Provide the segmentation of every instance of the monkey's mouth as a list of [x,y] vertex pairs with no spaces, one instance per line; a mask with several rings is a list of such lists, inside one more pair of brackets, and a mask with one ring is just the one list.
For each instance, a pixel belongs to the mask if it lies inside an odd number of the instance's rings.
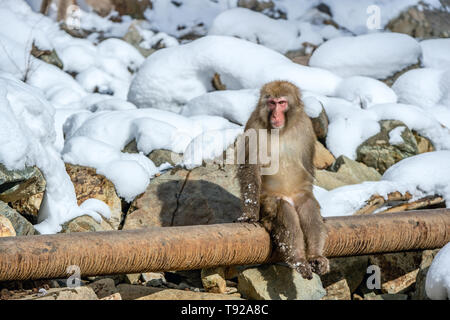
[[282,129],[284,127],[285,123],[283,122],[281,122],[271,121],[271,127],[274,129]]

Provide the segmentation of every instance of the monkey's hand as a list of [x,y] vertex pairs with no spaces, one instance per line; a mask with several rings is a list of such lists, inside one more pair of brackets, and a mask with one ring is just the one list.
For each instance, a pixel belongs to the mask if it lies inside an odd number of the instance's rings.
[[305,259],[301,259],[301,260],[296,262],[292,264],[292,266],[296,271],[300,273],[300,274],[304,279],[311,280],[313,277],[313,271],[311,268],[310,264]]

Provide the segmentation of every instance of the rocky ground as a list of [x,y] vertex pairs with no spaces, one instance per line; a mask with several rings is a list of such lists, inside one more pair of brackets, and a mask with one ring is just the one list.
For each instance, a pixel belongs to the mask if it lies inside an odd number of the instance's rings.
[[[257,299],[392,300],[427,299],[425,292],[425,275],[438,250],[429,250],[331,259],[331,272],[321,277],[315,275],[312,281],[305,280],[297,273],[282,265],[243,266],[187,271],[177,271],[82,278],[82,287],[68,288],[65,279],[0,283],[0,299],[74,300],[87,299],[119,300],[198,299]],[[114,230],[128,230],[158,226],[163,227],[234,222],[240,213],[240,192],[234,165],[219,165],[210,163],[190,170],[178,168],[169,170],[152,179],[146,191],[129,204],[118,197],[113,184],[91,168],[66,164],[66,170],[74,184],[79,204],[90,198],[102,200],[111,208],[112,217],[99,223],[88,216],[81,216],[63,225],[62,233]],[[319,117],[312,119],[318,139],[314,163],[316,168],[316,185],[328,190],[365,181],[377,181],[388,168],[405,158],[435,150],[432,143],[400,121],[388,120],[379,122],[382,130],[376,135],[368,139],[358,147],[356,161],[343,156],[335,159],[325,145],[328,127],[328,119],[324,109]],[[46,185],[44,178],[36,166],[20,171],[9,171],[0,164],[0,237],[23,236],[37,234],[34,228]],[[387,25],[390,30],[422,38],[435,37],[449,37],[448,15],[430,10],[419,11],[413,6]],[[444,201],[439,195],[417,200],[411,205],[409,194],[401,194],[374,204],[375,197],[367,199],[367,205],[354,214],[389,211],[393,208],[412,209],[444,207]],[[159,48],[144,49],[139,46],[140,36],[133,23],[124,39],[147,57]],[[147,156],[157,165],[172,161],[174,155],[168,150],[155,150]],[[368,289],[372,273],[367,270],[370,265],[379,266],[381,274],[381,289]],[[404,143],[394,145],[390,143],[389,132],[400,126],[407,127],[401,134]],[[295,62],[307,65],[310,55],[303,52],[289,52],[288,56]],[[33,52],[36,56],[58,66],[58,59],[54,52]],[[263,10],[256,1],[240,1],[241,5],[256,10]],[[400,70],[394,77],[383,81],[390,86],[405,70]],[[138,152],[131,142],[123,152]],[[220,79],[215,79],[215,86],[220,88]]]

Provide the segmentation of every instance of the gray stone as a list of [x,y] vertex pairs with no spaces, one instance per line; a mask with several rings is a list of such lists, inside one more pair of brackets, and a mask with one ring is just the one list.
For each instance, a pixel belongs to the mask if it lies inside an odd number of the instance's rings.
[[[385,120],[380,122],[380,132],[363,142],[357,149],[357,161],[362,162],[368,166],[375,168],[381,175],[391,166],[403,159],[412,156],[417,155],[419,152],[416,140],[413,134],[406,126],[403,122],[395,120]],[[400,126],[406,127],[400,135],[403,139],[403,143],[396,145],[391,145],[389,141],[390,139],[389,134],[391,131]]]
[[124,230],[136,229],[155,226],[180,226],[224,223],[236,221],[241,212],[240,189],[239,183],[236,175],[238,166],[228,165],[220,167],[216,165],[208,165],[204,167],[199,167],[190,171],[182,169],[169,171],[156,178],[151,180],[150,184],[146,191],[132,203],[125,221]]
[[102,219],[103,220],[99,223],[90,216],[84,215],[73,219],[63,224],[61,233],[84,232],[90,232],[109,231],[114,230],[106,221]]
[[110,278],[106,278],[95,281],[87,286],[91,288],[92,288],[95,293],[99,299],[101,299],[112,295],[116,293],[117,293],[117,289],[116,289],[114,280]]
[[0,214],[8,219],[11,223],[15,231],[17,236],[30,235],[38,234],[37,233],[32,224],[21,215],[15,210],[11,208],[4,202],[0,201]]
[[160,149],[158,149],[153,151],[148,155],[149,159],[153,161],[156,166],[160,166],[162,164],[167,162],[171,164],[172,166],[182,160],[182,155],[176,153],[168,150]]
[[149,56],[157,50],[152,48],[148,49],[144,48],[140,46],[140,43],[144,40],[138,29],[140,24],[141,24],[145,21],[140,20],[136,20],[131,23],[127,32],[123,38],[123,40],[127,42],[136,48],[144,57],[148,57]]
[[322,285],[319,275],[313,274],[313,279],[309,280],[303,279],[299,273],[288,267],[280,265],[265,265],[254,268],[247,269],[240,273],[238,279],[238,290],[245,298],[257,300],[318,300],[325,296],[326,292]]
[[44,178],[39,170],[35,167],[28,167],[22,170],[8,170],[0,163],[0,200],[6,202],[10,202],[22,199],[28,198],[33,195],[44,191],[46,183]]
[[223,267],[216,267],[218,268],[201,269],[201,275],[202,283],[204,288],[207,292],[216,293],[225,293],[227,288],[227,284],[225,278],[225,271]]

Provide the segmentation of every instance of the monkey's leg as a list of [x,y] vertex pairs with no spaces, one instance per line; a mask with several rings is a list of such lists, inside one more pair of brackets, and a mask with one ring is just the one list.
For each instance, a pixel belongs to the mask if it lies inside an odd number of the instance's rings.
[[290,203],[284,200],[279,200],[279,205],[276,217],[273,223],[272,236],[281,254],[284,261],[291,267],[301,274],[304,279],[312,279],[312,272],[311,267],[306,258],[304,236],[300,224],[297,213]]
[[238,174],[241,190],[243,212],[242,216],[237,221],[246,222],[255,222],[259,221],[260,204],[261,180],[260,173],[260,169],[258,165],[248,164],[242,164],[244,165],[239,165]]
[[311,192],[305,192],[294,198],[295,205],[300,221],[301,228],[304,232],[307,249],[307,258],[314,272],[320,275],[329,272],[329,263],[327,258],[323,256],[323,250],[326,238],[326,230],[324,222],[320,212],[320,207],[318,203]]

